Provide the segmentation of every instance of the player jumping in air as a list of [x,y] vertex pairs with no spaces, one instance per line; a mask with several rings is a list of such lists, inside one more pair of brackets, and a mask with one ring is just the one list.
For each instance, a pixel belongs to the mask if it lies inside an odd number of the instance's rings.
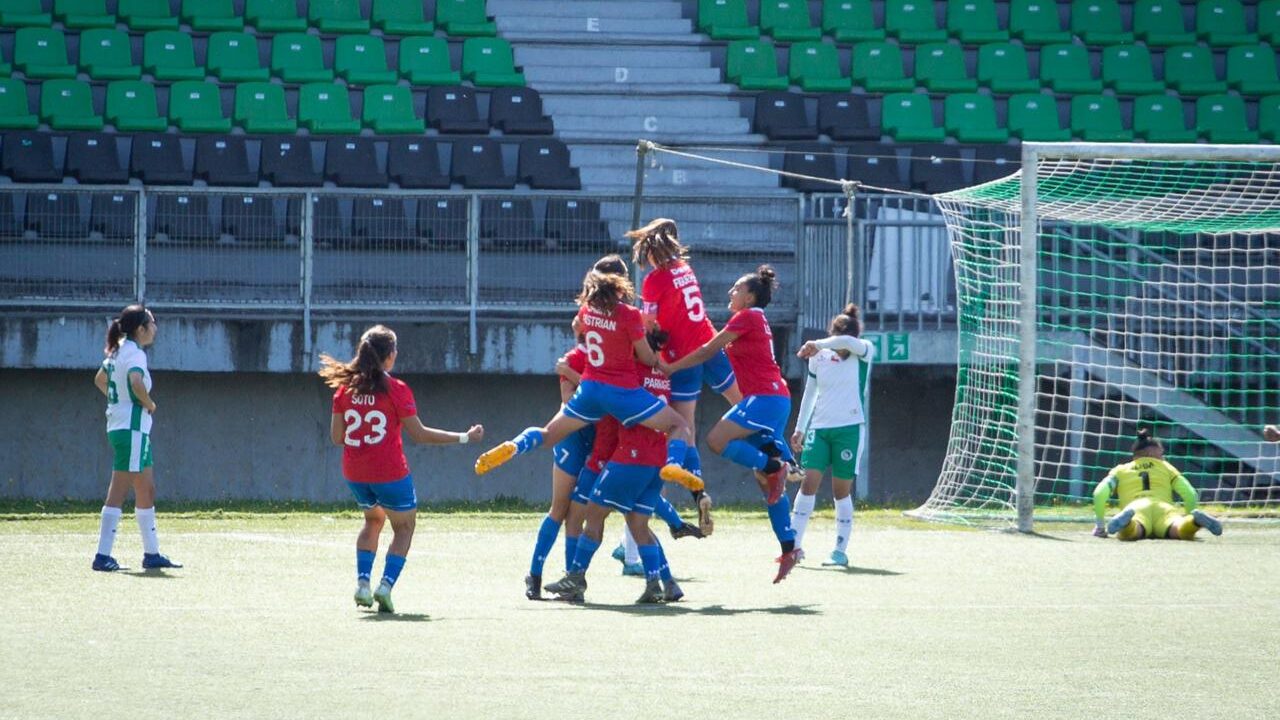
[[[1152,436],[1148,428],[1139,429],[1133,448],[1133,461],[1114,467],[1094,490],[1093,496],[1096,521],[1094,536],[1116,535],[1120,540],[1167,539],[1192,540],[1200,528],[1208,529],[1214,536],[1222,534],[1222,522],[1197,508],[1198,498],[1196,490],[1176,468],[1164,459],[1164,449],[1160,441]],[[1104,526],[1103,521],[1108,500],[1114,492],[1117,496],[1122,510]],[[1181,498],[1186,513],[1174,506],[1173,492]]]

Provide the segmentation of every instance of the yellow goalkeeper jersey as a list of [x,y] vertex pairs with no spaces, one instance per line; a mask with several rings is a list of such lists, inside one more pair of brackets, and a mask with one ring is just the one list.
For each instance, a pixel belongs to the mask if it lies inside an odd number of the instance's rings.
[[1109,474],[1115,481],[1115,491],[1121,508],[1139,498],[1150,498],[1172,504],[1175,484],[1179,479],[1187,483],[1179,471],[1168,462],[1162,459],[1144,457],[1116,466]]

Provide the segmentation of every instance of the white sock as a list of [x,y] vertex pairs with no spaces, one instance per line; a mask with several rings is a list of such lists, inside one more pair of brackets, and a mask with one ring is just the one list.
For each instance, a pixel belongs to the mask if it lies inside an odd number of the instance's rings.
[[159,547],[155,516],[155,507],[143,509],[135,509],[135,516],[141,536],[144,553],[149,554],[159,553]]
[[816,495],[808,495],[798,492],[794,501],[791,519],[791,525],[795,533],[795,545],[797,549],[801,547],[807,524],[814,509],[816,501]]
[[835,550],[846,553],[852,530],[854,507],[851,495],[836,501],[835,505],[836,511],[836,529],[837,533]]
[[628,564],[637,564],[641,562],[640,556],[638,551],[638,547],[629,529],[624,526],[623,542],[625,554],[625,562]]
[[97,554],[110,556],[112,552],[117,528],[122,512],[121,508],[104,506],[101,512],[99,544]]

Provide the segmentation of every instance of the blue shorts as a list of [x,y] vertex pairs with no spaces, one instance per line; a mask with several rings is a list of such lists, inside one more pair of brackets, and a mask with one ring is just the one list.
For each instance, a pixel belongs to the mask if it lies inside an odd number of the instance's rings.
[[732,385],[736,379],[725,350],[720,350],[708,360],[699,365],[681,370],[671,376],[672,401],[681,401],[696,400],[704,383],[717,393],[722,393]]
[[595,426],[587,426],[567,436],[554,446],[554,465],[567,474],[576,477],[582,469],[592,450],[595,434]]
[[772,441],[781,451],[783,459],[794,464],[794,458],[789,445],[786,441],[785,429],[789,418],[791,402],[789,397],[772,395],[755,395],[747,397],[732,407],[722,418],[758,433],[746,439],[757,447],[767,441]]
[[641,388],[623,388],[596,381],[583,380],[563,410],[566,415],[590,423],[598,422],[606,414],[614,416],[624,427],[631,427],[660,412],[665,406],[664,401]]
[[417,499],[412,474],[400,480],[386,483],[373,483],[348,481],[348,485],[359,507],[364,510],[370,509],[376,505],[392,511],[406,511],[416,509]]
[[584,505],[588,503],[592,492],[599,478],[599,474],[584,466],[578,475],[578,480],[571,494],[571,501]]
[[633,512],[644,515],[652,515],[661,495],[663,482],[659,475],[659,468],[654,466],[625,464],[610,462],[605,468],[591,494],[591,501],[596,504],[611,507],[624,512]]

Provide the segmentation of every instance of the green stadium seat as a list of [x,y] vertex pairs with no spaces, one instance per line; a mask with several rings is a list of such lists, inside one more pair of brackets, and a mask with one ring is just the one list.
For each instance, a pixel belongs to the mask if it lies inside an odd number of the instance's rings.
[[759,13],[761,30],[780,41],[789,42],[819,40],[823,32],[811,23],[807,0],[760,0]]
[[888,42],[870,41],[854,45],[852,52],[852,61],[851,76],[854,82],[869,92],[908,92],[914,88],[914,80],[905,76],[899,46]]
[[1280,45],[1280,0],[1265,0],[1259,4],[1257,11],[1257,31],[1262,41],[1274,45]]
[[1039,80],[1030,77],[1025,49],[1020,45],[1011,43],[992,43],[979,46],[977,61],[977,78],[980,84],[988,88],[993,92],[1002,94],[1036,92],[1040,89]]
[[6,76],[11,74],[13,70],[12,66],[4,59],[2,47],[0,49],[0,77]]
[[1226,68],[1226,80],[1229,85],[1246,95],[1266,95],[1280,93],[1280,80],[1277,76],[1275,51],[1268,45],[1242,45],[1230,48],[1227,53]]
[[254,37],[245,33],[233,32],[217,32],[209,36],[207,46],[207,68],[210,74],[225,82],[266,81],[270,75],[269,70],[263,67],[260,62],[258,44]]
[[493,36],[497,34],[496,25],[486,12],[484,0],[436,0],[436,21],[450,36]]
[[41,0],[7,0],[0,9],[0,26],[8,28],[34,27],[47,28],[52,24],[51,14],[43,12]]
[[209,132],[226,133],[231,131],[232,123],[224,114],[220,91],[216,85],[199,81],[183,81],[174,83],[169,90],[168,112],[171,123],[184,132]]
[[946,31],[939,28],[936,21],[934,3],[920,0],[885,0],[885,29],[888,34],[898,38],[900,42],[911,44],[946,41]]
[[1012,95],[1008,100],[1007,117],[1007,127],[1011,134],[1025,141],[1059,142],[1071,140],[1071,132],[1060,125],[1057,104],[1053,96],[1035,93]]
[[1271,142],[1280,142],[1280,95],[1271,95],[1258,99],[1258,131],[1260,136]]
[[1223,94],[1198,98],[1196,105],[1196,130],[1200,136],[1212,143],[1257,143],[1258,133],[1248,128],[1244,101],[1240,96]]
[[779,75],[774,45],[766,40],[735,40],[728,43],[726,59],[726,78],[745,90],[786,90],[789,85],[788,79]]
[[851,79],[841,74],[838,52],[835,46],[819,42],[800,42],[791,44],[789,55],[789,78],[792,83],[797,85],[807,92],[846,92],[852,89]]
[[82,32],[80,36],[80,67],[91,77],[96,80],[136,79],[141,77],[141,67],[133,63],[131,43],[129,37],[125,32],[113,29],[95,28]]
[[1133,132],[1138,138],[1151,142],[1180,143],[1193,143],[1197,141],[1198,136],[1196,131],[1187,129],[1184,118],[1182,102],[1177,98],[1162,94],[1135,97],[1133,111]]
[[461,73],[452,69],[448,44],[444,37],[410,37],[402,40],[399,44],[398,68],[401,76],[408,80],[410,84],[418,86],[429,85],[457,85],[461,83]]
[[1187,31],[1184,22],[1181,2],[1177,0],[1138,0],[1133,13],[1133,27],[1135,36],[1149,46],[1158,47],[1193,44],[1196,40],[1195,33]]
[[425,122],[415,114],[412,94],[409,88],[393,85],[380,85],[366,88],[363,93],[362,121],[364,126],[379,134],[420,134],[425,132]]
[[1243,7],[1238,0],[1200,0],[1196,5],[1196,34],[1211,45],[1221,46],[1257,44],[1259,40],[1257,34],[1247,32]]
[[875,26],[873,10],[871,0],[823,0],[822,11],[822,28],[824,33],[842,43],[885,40],[884,29]]
[[344,86],[327,83],[314,83],[300,86],[298,94],[298,123],[314,134],[359,134],[361,127],[361,123],[352,116],[348,89]]
[[406,2],[402,0],[372,0],[371,23],[386,34],[402,36],[429,35],[434,32],[434,23],[425,19],[422,1]]
[[946,3],[946,23],[948,31],[962,42],[978,44],[983,43],[1006,42],[1010,37],[1008,31],[999,29],[994,0],[964,0]]
[[1073,0],[1071,7],[1071,32],[1081,37],[1089,45],[1100,45],[1131,44],[1134,39],[1133,33],[1124,31],[1119,6],[1116,0]]
[[[745,0],[698,0],[698,10],[697,29],[717,40],[756,39],[760,34],[759,28],[748,23]],[[449,2],[456,0],[443,0]]]
[[324,66],[321,44],[319,37],[302,33],[286,33],[275,36],[272,41],[271,62],[271,70],[273,75],[288,83],[328,82],[334,79],[333,71]]
[[244,11],[245,21],[259,31],[268,33],[293,32],[301,33],[307,30],[307,21],[297,15],[296,4],[294,0],[245,0]]
[[179,26],[178,18],[173,16],[168,0],[119,0],[117,12],[119,19],[135,31],[166,30],[177,30]]
[[359,0],[308,0],[308,21],[322,33],[367,33],[371,30],[370,22],[362,16]]
[[1118,102],[1115,97],[1099,95],[1079,95],[1071,99],[1071,125],[1073,133],[1086,141],[1095,142],[1131,142],[1134,134],[1124,127]]
[[1072,38],[1070,33],[1062,29],[1056,0],[1011,0],[1009,27],[1010,33],[1028,45],[1044,45],[1070,42]]
[[76,80],[65,79],[45,80],[41,87],[40,114],[42,120],[56,130],[100,130],[103,126],[103,118],[94,111],[91,88],[88,83]]
[[1132,95],[1143,95],[1163,92],[1165,88],[1164,84],[1154,78],[1151,60],[1148,50],[1142,45],[1121,45],[1105,47],[1102,54],[1101,73],[1104,84],[1119,94]]
[[116,20],[115,16],[107,12],[105,0],[54,0],[53,7],[54,18],[61,22],[68,28],[111,28],[115,26]]
[[195,64],[194,53],[191,37],[188,33],[177,31],[150,31],[144,37],[143,67],[145,71],[159,80],[196,80],[205,78],[205,69]]
[[25,27],[17,30],[14,43],[14,66],[30,78],[73,78],[76,74],[76,68],[68,62],[68,56],[63,32],[47,28]]
[[162,132],[168,127],[168,120],[159,115],[154,82],[128,80],[112,82],[107,86],[105,109],[106,121],[114,126],[118,131],[129,132]]
[[943,93],[958,92],[974,92],[977,88],[977,80],[967,76],[963,50],[957,45],[943,42],[920,45],[915,50],[915,79],[930,91]]
[[224,31],[241,31],[244,26],[243,18],[236,13],[231,0],[182,0],[180,16],[183,22],[187,24],[194,30],[205,32]]
[[1062,93],[1097,93],[1102,91],[1103,87],[1102,81],[1094,78],[1091,69],[1088,52],[1084,46],[1072,44],[1057,44],[1043,47],[1040,54],[1040,75],[1042,83],[1049,86],[1055,91]]
[[948,133],[961,142],[974,142],[981,143],[1008,142],[1009,132],[998,125],[994,101],[990,96],[973,93],[948,94],[944,103],[944,125]]
[[512,48],[506,40],[499,38],[473,37],[465,40],[463,44],[461,73],[463,77],[478,86],[493,87],[522,87],[526,84],[524,75],[515,68]]
[[23,80],[12,78],[0,78],[0,127],[8,129],[35,129],[39,122],[38,117],[30,112],[26,84]]
[[235,90],[233,117],[234,123],[250,133],[294,133],[297,129],[297,122],[288,116],[284,91],[282,86],[264,82],[239,83]]
[[882,128],[900,142],[941,142],[945,137],[945,130],[935,124],[930,98],[926,95],[911,93],[894,93],[883,96],[882,104]]
[[1226,82],[1218,79],[1216,74],[1212,52],[1207,48],[1197,45],[1186,45],[1168,48],[1164,54],[1164,76],[1166,84],[1182,95],[1204,95],[1225,93],[1228,87]]
[[384,42],[379,38],[367,35],[344,35],[336,41],[334,67],[335,73],[351,84],[366,85],[393,83],[397,80],[396,73],[388,67]]

